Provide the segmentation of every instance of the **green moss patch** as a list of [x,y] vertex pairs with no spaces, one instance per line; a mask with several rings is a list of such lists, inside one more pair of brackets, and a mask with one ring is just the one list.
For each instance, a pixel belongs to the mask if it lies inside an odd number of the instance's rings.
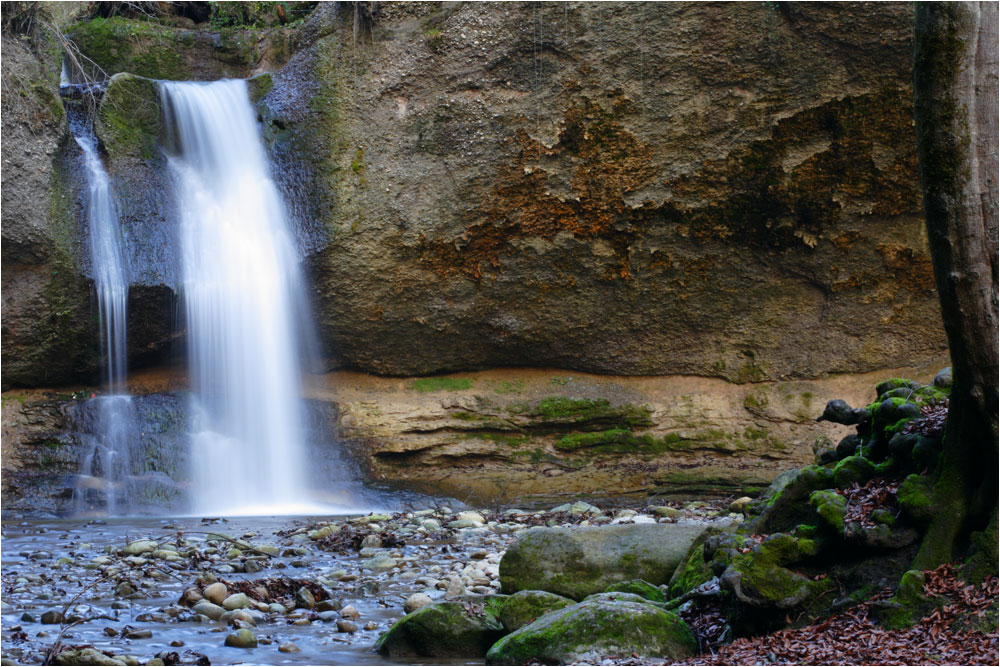
[[150,79],[128,74],[117,74],[112,79],[102,100],[98,115],[97,131],[112,158],[133,157],[152,159],[157,152],[162,126],[159,91],[156,82]]
[[442,377],[428,377],[414,380],[410,386],[411,389],[421,393],[426,393],[444,391],[462,391],[471,389],[473,381],[468,378]]

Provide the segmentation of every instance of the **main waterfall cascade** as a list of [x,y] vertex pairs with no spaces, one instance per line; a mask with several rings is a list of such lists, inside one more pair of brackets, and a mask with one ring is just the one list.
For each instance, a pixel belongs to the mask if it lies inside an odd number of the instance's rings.
[[244,80],[228,80],[209,83],[160,83],[170,151],[168,159],[176,186],[182,253],[182,287],[187,317],[189,362],[193,392],[192,419],[193,425],[191,510],[200,513],[241,514],[306,512],[318,509],[304,502],[307,474],[301,379],[302,358],[296,324],[305,320],[305,295],[297,254],[281,197],[270,173]]
[[74,498],[77,511],[86,511],[105,504],[108,513],[119,513],[128,495],[125,488],[129,481],[132,468],[129,443],[134,435],[133,405],[125,385],[127,364],[126,357],[126,333],[128,274],[117,210],[108,175],[101,161],[92,127],[83,118],[73,114],[71,125],[76,142],[82,150],[88,187],[86,210],[92,271],[97,299],[106,367],[105,384],[107,395],[93,398],[97,407],[93,432],[84,436],[88,446],[81,467]]

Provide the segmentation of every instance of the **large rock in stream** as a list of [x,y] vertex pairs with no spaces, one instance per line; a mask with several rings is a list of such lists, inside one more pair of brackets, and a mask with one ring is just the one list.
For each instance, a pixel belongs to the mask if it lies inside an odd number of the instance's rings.
[[506,596],[467,596],[455,600],[427,605],[401,618],[375,643],[374,651],[393,659],[420,657],[441,658],[470,658],[485,655],[487,651],[504,633],[503,625],[497,618]]
[[525,590],[542,590],[578,600],[603,591],[613,584],[640,578],[654,585],[666,584],[680,561],[691,545],[706,528],[702,524],[625,524],[611,526],[572,528],[534,528],[525,532],[506,552],[500,563],[500,580],[504,594]]
[[495,644],[487,654],[487,665],[522,665],[533,659],[548,665],[578,664],[584,662],[595,664],[609,656],[638,656],[639,660],[679,660],[694,655],[697,645],[691,630],[678,616],[628,594],[619,594],[623,599],[616,599],[616,594],[606,594],[590,598],[579,604],[553,611],[507,636]]

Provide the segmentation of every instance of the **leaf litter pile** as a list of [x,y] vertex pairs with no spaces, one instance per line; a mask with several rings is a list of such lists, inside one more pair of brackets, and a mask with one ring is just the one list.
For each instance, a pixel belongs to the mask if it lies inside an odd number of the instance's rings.
[[902,430],[903,434],[911,434],[916,433],[928,436],[932,436],[940,434],[943,430],[949,409],[949,401],[946,399],[940,403],[928,404],[921,407],[921,417],[911,420],[905,424]]
[[863,485],[855,483],[845,490],[837,491],[847,499],[844,522],[855,522],[863,526],[872,527],[877,524],[872,517],[873,510],[880,508],[886,509],[898,516],[898,511],[896,499],[899,485],[899,481],[889,481],[883,478],[876,478]]
[[809,626],[783,630],[764,636],[738,639],[730,644],[718,647],[716,651],[676,664],[705,665],[801,664],[836,665],[998,665],[998,637],[973,628],[971,622],[980,621],[982,626],[995,625],[999,590],[997,577],[991,577],[979,586],[966,585],[957,579],[952,565],[944,565],[925,573],[924,593],[931,597],[947,597],[949,603],[935,610],[906,630],[887,630],[878,625],[869,616],[890,597],[891,592],[886,590],[865,603]]

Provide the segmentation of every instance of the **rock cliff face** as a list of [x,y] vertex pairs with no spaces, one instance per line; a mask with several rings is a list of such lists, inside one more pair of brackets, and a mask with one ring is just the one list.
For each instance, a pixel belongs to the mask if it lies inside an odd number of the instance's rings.
[[3,35],[2,168],[2,331],[4,387],[13,382],[39,384],[59,382],[94,365],[97,327],[91,323],[88,284],[78,271],[79,239],[73,190],[74,176],[62,159],[69,150],[64,110],[58,95],[58,61],[14,36]]
[[[126,71],[149,77],[202,79],[273,71],[255,90],[263,131],[292,212],[312,281],[326,365],[399,375],[514,365],[549,366],[611,374],[694,374],[744,382],[872,370],[928,360],[945,349],[921,215],[910,105],[911,15],[910,5],[506,3],[383,3],[355,18],[353,4],[321,4],[302,25],[262,30],[203,30],[110,18],[80,24],[72,33],[83,51],[109,74]],[[62,382],[92,375],[97,367],[78,194],[71,167],[74,156],[54,91],[56,64],[27,53],[4,61],[5,86],[31,69],[45,100],[33,135],[16,115],[4,113],[5,137],[25,136],[4,144],[4,386]],[[173,219],[160,150],[155,87],[120,79],[117,108],[105,102],[98,125],[112,176],[123,201],[122,218],[136,270],[133,302],[147,311],[131,336],[134,361],[155,359],[175,331],[176,258],[172,255]]]
[[389,3],[359,23],[318,12],[313,22],[331,21],[327,33],[295,54],[259,104],[274,153],[309,206],[299,216],[322,221],[329,240],[309,259],[326,353],[331,363],[392,375],[517,364],[544,365],[603,373],[712,375],[740,382],[872,370],[941,351],[943,344],[922,220],[911,119],[911,10],[907,5],[629,4],[505,4],[417,5]]

